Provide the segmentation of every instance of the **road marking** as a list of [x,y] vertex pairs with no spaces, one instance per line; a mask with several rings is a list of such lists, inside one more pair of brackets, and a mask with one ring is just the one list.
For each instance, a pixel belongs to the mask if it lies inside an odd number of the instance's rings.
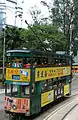
[[42,120],[50,120],[52,116],[55,116],[53,115],[57,114],[58,110],[62,110],[65,106],[66,107],[72,103],[76,101],[75,100],[71,100],[71,101],[64,104],[52,112],[46,117]]
[[76,77],[74,77],[73,76],[72,81],[76,79]]
[[67,120],[68,120],[68,118],[64,119]]

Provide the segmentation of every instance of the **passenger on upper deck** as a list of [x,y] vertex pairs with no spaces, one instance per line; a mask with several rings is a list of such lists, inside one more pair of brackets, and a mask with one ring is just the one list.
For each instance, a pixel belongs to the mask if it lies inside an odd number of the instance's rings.
[[27,58],[27,63],[25,67],[28,68],[30,68],[31,62],[30,58]]
[[34,61],[33,66],[34,69],[37,65],[37,61]]
[[26,68],[30,68],[30,64],[29,61],[26,65]]

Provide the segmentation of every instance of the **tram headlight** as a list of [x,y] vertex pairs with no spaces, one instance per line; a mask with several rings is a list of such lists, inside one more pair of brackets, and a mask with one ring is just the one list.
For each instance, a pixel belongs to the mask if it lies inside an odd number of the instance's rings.
[[12,108],[14,110],[18,109],[17,108],[16,105],[13,105]]

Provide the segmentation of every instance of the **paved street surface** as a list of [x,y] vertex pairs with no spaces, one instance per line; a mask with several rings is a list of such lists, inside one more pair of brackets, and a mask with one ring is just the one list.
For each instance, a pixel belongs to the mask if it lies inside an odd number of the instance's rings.
[[[70,117],[70,114],[71,112],[70,111],[72,108],[74,108],[74,106],[76,106],[77,105],[78,106],[78,96],[75,97],[73,99],[68,102],[62,105],[54,111],[49,116],[45,117],[45,119],[44,120],[58,120],[59,119],[59,120],[71,120],[71,119],[67,119],[67,118],[72,118],[72,115],[74,119],[72,119],[72,120],[78,120],[78,119],[75,119],[75,118],[78,118],[78,117],[77,115],[76,112],[75,112],[75,115],[74,114],[71,115],[71,117]],[[67,116],[67,114],[68,114],[68,117],[65,117],[64,119],[63,118],[64,116]],[[71,110],[74,111],[74,110]],[[75,111],[77,111],[75,110]],[[76,107],[75,107],[76,108]],[[69,113],[69,114],[68,113]],[[77,116],[77,117],[76,116]]]
[[63,120],[78,120],[78,114],[77,116],[78,112],[78,105],[65,117],[65,119]]
[[[71,96],[70,98],[63,101],[59,102],[59,104],[55,103],[57,104],[53,105],[48,109],[47,109],[38,115],[34,117],[30,118],[24,118],[24,120],[53,120],[57,120],[58,118],[60,115],[60,113],[58,114],[59,116],[58,115],[57,117],[57,111],[59,111],[60,106],[61,108],[61,111],[60,112],[63,113],[63,110],[62,112],[63,108],[61,107],[64,107],[64,105],[68,107],[63,109],[65,109],[66,112],[68,108],[71,108],[67,105],[65,105],[69,102],[71,103],[68,105],[72,106],[70,105],[75,105],[76,102],[77,104],[78,98],[77,96],[76,98],[72,100]],[[8,120],[8,116],[4,113],[4,89],[0,89],[0,120]],[[71,93],[78,93],[78,75],[75,75],[75,76],[72,82],[72,88],[73,92]],[[70,118],[71,115],[67,115],[69,116],[65,116],[67,117],[63,120],[78,120],[78,118],[76,119],[71,119],[71,116]],[[77,114],[76,111],[77,108],[77,112],[78,110],[78,105],[77,107],[73,109],[75,110],[74,113],[72,110],[70,114],[71,114],[74,115],[72,114]],[[54,114],[52,117],[56,116],[56,119],[55,118],[51,118],[51,114]],[[51,119],[45,119],[49,116]],[[65,114],[61,114],[63,115]]]

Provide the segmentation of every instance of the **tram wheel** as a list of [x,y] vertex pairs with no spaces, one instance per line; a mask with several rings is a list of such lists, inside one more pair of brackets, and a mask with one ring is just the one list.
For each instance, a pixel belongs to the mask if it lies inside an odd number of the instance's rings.
[[16,116],[16,120],[22,120],[22,116]]
[[9,114],[9,120],[12,120],[13,118],[12,114]]

